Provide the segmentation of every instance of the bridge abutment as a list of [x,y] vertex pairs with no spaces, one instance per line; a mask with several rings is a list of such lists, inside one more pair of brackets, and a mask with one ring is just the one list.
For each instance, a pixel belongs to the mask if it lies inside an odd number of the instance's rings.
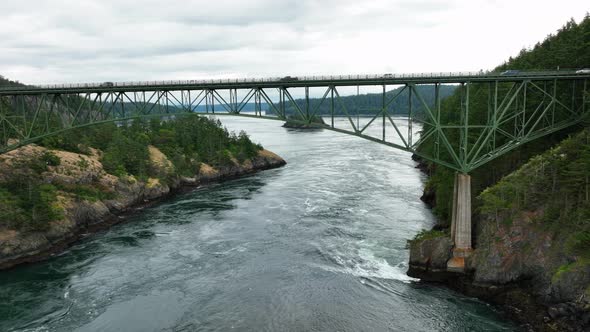
[[447,263],[447,270],[451,272],[464,272],[465,268],[465,258],[471,254],[472,250],[471,217],[471,179],[470,175],[462,173],[456,173],[453,194],[453,205],[451,231],[451,238],[454,243],[453,252],[453,257]]

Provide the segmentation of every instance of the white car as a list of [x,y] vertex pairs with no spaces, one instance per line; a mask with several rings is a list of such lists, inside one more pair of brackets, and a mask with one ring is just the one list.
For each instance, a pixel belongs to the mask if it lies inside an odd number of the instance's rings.
[[578,70],[574,73],[579,74],[590,74],[590,68],[586,68]]

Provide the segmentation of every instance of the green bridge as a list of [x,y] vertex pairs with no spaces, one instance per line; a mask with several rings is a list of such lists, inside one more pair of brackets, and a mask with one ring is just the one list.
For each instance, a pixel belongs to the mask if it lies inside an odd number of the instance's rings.
[[[577,124],[588,119],[590,95],[588,84],[590,73],[571,71],[549,71],[527,72],[508,71],[503,73],[445,73],[286,77],[278,78],[202,80],[72,84],[0,88],[0,153],[5,153],[43,138],[69,130],[102,123],[138,118],[182,116],[188,114],[208,114],[253,117],[283,121],[294,117],[292,121],[356,136],[416,154],[422,158],[457,171],[453,204],[452,237],[455,243],[454,258],[449,261],[449,271],[463,271],[464,258],[471,252],[471,232],[470,171],[532,140]],[[380,91],[381,106],[373,109],[352,108],[344,103],[340,94],[343,90],[362,86]],[[451,114],[442,114],[440,88],[444,85],[453,85],[458,89],[459,105]],[[486,101],[484,116],[474,110],[474,99]],[[398,105],[402,97],[407,111],[401,117],[393,105]],[[310,90],[321,98],[313,106],[310,100]],[[420,86],[431,86],[431,96],[424,96]],[[294,91],[302,91],[303,98],[293,98]],[[244,111],[247,104],[254,104],[254,111]],[[435,149],[419,149],[426,142]],[[319,110],[321,105],[328,105],[329,112]]]

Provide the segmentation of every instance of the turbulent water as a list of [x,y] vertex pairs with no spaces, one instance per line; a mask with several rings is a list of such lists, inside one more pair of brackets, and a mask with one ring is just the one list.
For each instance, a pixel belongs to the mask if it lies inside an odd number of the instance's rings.
[[177,196],[131,217],[129,221],[81,241],[64,253],[45,262],[0,272],[0,331],[377,331],[510,331],[515,328],[490,306],[442,288],[421,284],[406,276],[408,253],[405,241],[434,222],[432,214],[419,199],[424,179],[407,153],[357,138],[327,131],[298,131],[281,128],[278,121],[222,118],[231,130],[246,129],[253,139],[286,159],[287,166]]

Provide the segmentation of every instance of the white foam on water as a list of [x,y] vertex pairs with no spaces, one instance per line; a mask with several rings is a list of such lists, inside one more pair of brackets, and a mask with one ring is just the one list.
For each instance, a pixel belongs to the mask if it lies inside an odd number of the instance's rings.
[[357,265],[352,269],[351,273],[356,276],[370,278],[378,278],[382,279],[397,280],[407,283],[420,280],[408,276],[405,271],[401,266],[391,266],[385,259],[376,257],[372,251],[363,248],[359,250],[359,255],[362,259],[362,263]]
[[390,265],[385,259],[376,257],[370,250],[363,248],[358,251],[358,257],[361,259],[353,260],[343,257],[350,257],[350,253],[339,255],[337,254],[332,256],[333,261],[337,263],[340,267],[321,265],[320,268],[332,272],[350,274],[357,277],[368,278],[368,279],[375,278],[389,280],[395,280],[407,283],[418,281],[420,280],[407,275],[405,267],[402,263],[395,266]]

